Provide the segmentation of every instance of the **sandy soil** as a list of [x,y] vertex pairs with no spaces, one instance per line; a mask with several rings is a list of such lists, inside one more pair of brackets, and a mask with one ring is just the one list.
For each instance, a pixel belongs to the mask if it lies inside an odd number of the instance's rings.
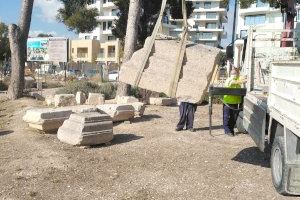
[[40,105],[37,101],[29,99],[23,99],[16,101],[6,101],[0,98],[0,146],[0,199],[103,199],[107,200],[118,199],[136,200],[153,199],[265,199],[294,199],[294,197],[284,197],[277,194],[272,185],[271,176],[268,159],[256,148],[254,143],[248,135],[241,134],[235,137],[224,136],[221,127],[221,106],[214,106],[214,138],[208,134],[208,106],[200,106],[196,114],[195,128],[198,132],[192,133],[187,131],[179,132],[174,131],[175,125],[178,119],[178,107],[158,107],[148,106],[144,118],[137,119],[131,124],[117,124],[114,128],[115,138],[110,146],[103,145],[87,149],[69,146],[58,141],[56,135],[42,134],[27,127],[25,123],[21,120],[25,110],[33,106]]

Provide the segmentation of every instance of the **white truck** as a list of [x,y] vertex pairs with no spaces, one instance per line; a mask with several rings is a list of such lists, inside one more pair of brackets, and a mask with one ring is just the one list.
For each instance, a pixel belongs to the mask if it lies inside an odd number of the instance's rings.
[[[245,53],[240,52],[240,59],[244,54],[243,71],[248,76],[247,93],[244,98],[243,111],[240,116],[238,123],[242,122],[243,128],[247,131],[261,151],[271,154],[270,162],[271,166],[273,185],[280,194],[300,195],[300,63],[296,41],[294,47],[280,48],[281,35],[284,30],[270,30],[250,29],[248,35],[246,48],[239,49],[245,49]],[[295,32],[293,36],[298,36]]]

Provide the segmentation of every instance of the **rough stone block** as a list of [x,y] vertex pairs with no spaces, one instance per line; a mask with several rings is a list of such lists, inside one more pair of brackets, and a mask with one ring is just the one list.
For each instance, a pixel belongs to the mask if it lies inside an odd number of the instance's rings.
[[76,93],[76,101],[77,105],[80,105],[85,104],[86,100],[85,94],[82,92],[80,91]]
[[74,95],[72,94],[58,94],[60,95],[55,95],[54,98],[54,103],[55,107],[67,106],[71,106],[76,105],[76,100]]
[[105,103],[105,98],[103,94],[95,93],[89,93],[89,94],[87,102],[88,105],[101,105]]
[[108,114],[113,120],[113,122],[123,121],[127,121],[132,119],[133,117],[134,119],[135,111],[135,110],[133,106],[131,105],[126,105],[110,104],[106,104],[104,105],[98,105],[97,107],[99,110],[104,112]]
[[174,98],[159,98],[161,97],[155,98],[151,97],[150,100],[150,105],[166,106],[169,106],[176,105],[176,99]]
[[112,120],[110,116],[106,114],[102,114],[98,112],[89,112],[91,113],[72,114],[69,119],[65,121],[61,127],[59,128],[57,136],[60,141],[73,145],[80,146],[85,146],[96,145],[105,143],[110,142],[113,138],[113,125]]
[[117,96],[116,99],[117,104],[125,104],[138,102],[140,101],[136,98],[132,96]]
[[23,121],[24,121],[28,123],[30,127],[43,131],[47,132],[50,131],[54,131],[58,129],[63,123],[66,119],[68,119],[72,112],[73,111],[68,108],[59,108],[55,109],[51,108],[48,108],[44,109],[35,109],[27,110],[25,116],[24,114]]

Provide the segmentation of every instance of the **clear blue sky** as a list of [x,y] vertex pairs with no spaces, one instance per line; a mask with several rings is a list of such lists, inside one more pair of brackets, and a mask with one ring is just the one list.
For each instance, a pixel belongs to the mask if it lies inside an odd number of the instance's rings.
[[[33,11],[31,27],[30,31],[33,36],[41,32],[46,33],[50,33],[56,36],[76,38],[77,36],[75,33],[68,31],[64,24],[57,22],[55,18],[57,11],[61,4],[56,0],[35,0],[34,8]],[[0,21],[1,21],[7,24],[12,23],[16,23],[18,22],[21,5],[21,0],[0,0]]]

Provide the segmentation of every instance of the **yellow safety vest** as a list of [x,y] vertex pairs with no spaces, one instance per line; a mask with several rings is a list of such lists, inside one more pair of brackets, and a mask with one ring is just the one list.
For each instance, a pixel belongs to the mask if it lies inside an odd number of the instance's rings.
[[[225,95],[224,94],[223,99],[224,103],[229,104],[240,104],[241,102],[241,96]],[[228,78],[225,83],[225,87],[230,88],[241,88],[241,84],[232,83],[234,79],[235,80],[239,80],[239,77],[233,79],[232,78]]]

